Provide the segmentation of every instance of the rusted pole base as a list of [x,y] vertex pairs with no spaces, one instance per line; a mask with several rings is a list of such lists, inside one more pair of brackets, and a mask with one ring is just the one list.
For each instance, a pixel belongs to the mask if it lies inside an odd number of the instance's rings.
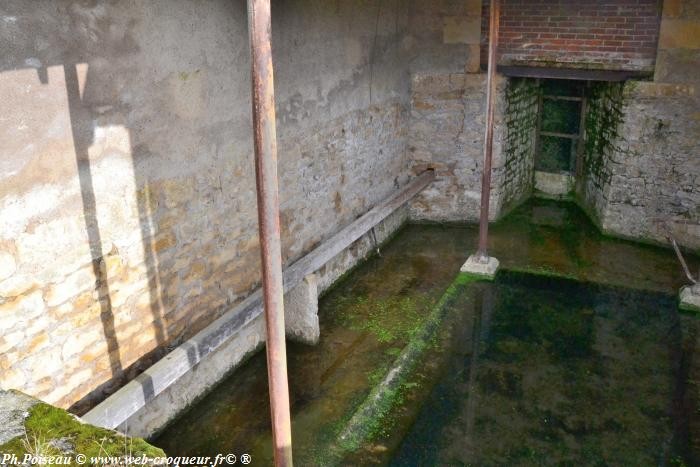
[[696,313],[700,313],[700,284],[695,284],[695,285],[683,287],[680,291],[679,298],[679,307],[681,310]]
[[484,277],[486,279],[494,280],[499,267],[499,262],[496,258],[487,256],[480,256],[477,254],[473,254],[468,259],[460,269],[461,272]]

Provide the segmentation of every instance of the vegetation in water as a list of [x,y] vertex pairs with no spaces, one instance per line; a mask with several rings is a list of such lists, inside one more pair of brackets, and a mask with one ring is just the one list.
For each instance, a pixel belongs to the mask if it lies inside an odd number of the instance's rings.
[[342,323],[351,329],[371,333],[380,343],[392,344],[398,342],[407,342],[419,331],[426,317],[431,301],[429,297],[417,295],[419,296],[393,296],[382,299],[370,300],[367,296],[349,297],[340,298],[340,302],[346,311],[341,317]]

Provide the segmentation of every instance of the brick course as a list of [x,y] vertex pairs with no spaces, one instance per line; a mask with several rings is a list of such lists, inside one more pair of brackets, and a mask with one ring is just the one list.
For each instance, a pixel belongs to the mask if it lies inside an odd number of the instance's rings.
[[[501,0],[501,11],[499,53],[499,65],[526,65],[555,66],[653,72],[659,31],[661,4],[660,0],[556,0]],[[490,0],[485,0],[482,6],[482,66],[486,65],[488,39]]]

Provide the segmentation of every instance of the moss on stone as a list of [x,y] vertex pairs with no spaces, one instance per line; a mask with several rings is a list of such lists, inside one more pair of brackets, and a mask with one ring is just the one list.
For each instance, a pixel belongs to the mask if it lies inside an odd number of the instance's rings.
[[580,278],[573,274],[565,273],[548,266],[525,266],[521,267],[513,267],[503,268],[511,272],[530,274],[543,277],[550,277],[555,278],[575,280],[579,280]]
[[521,174],[522,170],[529,171],[530,162],[534,157],[533,136],[537,126],[537,110],[540,88],[535,79],[525,78],[513,78],[508,80],[505,92],[505,103],[506,107],[504,113],[506,134],[503,147],[505,154],[505,179],[503,199],[504,210],[509,210],[519,203],[532,191],[534,179],[530,176]]
[[370,442],[391,429],[393,412],[404,403],[406,393],[418,384],[412,377],[417,364],[426,352],[435,342],[439,326],[445,316],[452,301],[469,283],[484,280],[484,277],[461,272],[450,285],[422,324],[413,334],[410,340],[391,367],[384,370],[383,374],[375,373],[368,376],[371,381],[376,384],[352,416],[348,418],[342,429],[338,431],[338,438],[323,460],[323,465],[337,465],[345,455],[357,450],[365,443]]
[[620,145],[622,138],[620,132],[624,116],[625,96],[623,90],[623,83],[594,82],[589,88],[585,121],[585,138],[583,147],[584,167],[585,175],[593,180],[594,184],[602,186],[608,184],[612,175],[606,162],[612,152],[627,152]]
[[[0,452],[6,454],[16,454],[20,459],[26,454],[38,455],[37,450],[41,450],[43,455],[82,454],[89,458],[93,456],[121,456],[126,455],[136,457],[146,456],[150,458],[166,456],[162,450],[151,445],[142,439],[129,437],[117,432],[97,427],[84,423],[74,416],[64,410],[39,402],[31,408],[24,424],[26,432],[26,436],[15,438],[0,446]],[[67,445],[71,448],[65,453]]]
[[392,296],[382,299],[370,299],[365,296],[351,297],[345,297],[348,313],[339,318],[349,328],[358,331],[364,331],[373,335],[379,342],[392,344],[406,342],[420,329],[425,320],[426,315],[423,310],[428,309],[431,301],[429,297],[421,295],[414,296]]

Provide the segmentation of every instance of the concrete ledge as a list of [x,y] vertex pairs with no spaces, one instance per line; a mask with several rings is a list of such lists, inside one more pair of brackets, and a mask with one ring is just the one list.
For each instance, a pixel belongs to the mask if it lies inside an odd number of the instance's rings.
[[493,280],[499,268],[499,261],[494,257],[481,257],[474,254],[469,257],[468,259],[460,269],[461,272],[479,276],[485,279]]
[[29,409],[40,401],[18,391],[8,391],[0,390],[0,445],[3,445],[15,438],[25,437],[26,433],[24,425],[26,419],[29,415]]
[[573,190],[575,181],[572,175],[565,173],[552,173],[539,171],[535,171],[535,189],[547,195],[557,198],[561,198],[565,197]]
[[[261,290],[257,290],[242,302],[160,360],[85,415],[83,419],[94,425],[112,429],[117,428],[131,435],[149,437],[161,430],[183,410],[205,394],[249,355],[262,346],[265,336]],[[374,247],[368,239],[357,252],[353,245],[375,227],[379,241],[387,237],[408,219],[403,205],[435,179],[434,171],[426,171],[411,182],[326,241],[317,248],[284,271],[284,288],[287,293],[304,281],[308,275],[323,268],[324,272],[319,278],[321,289],[365,257]]]
[[381,426],[397,407],[398,401],[397,395],[401,386],[413,373],[435,339],[444,320],[447,315],[454,300],[474,278],[469,274],[459,274],[445,291],[439,301],[432,309],[429,316],[421,329],[408,343],[403,349],[381,382],[371,390],[365,400],[361,403],[347,423],[339,433],[337,438],[327,450],[321,464],[330,466],[341,465],[343,458],[349,453],[355,451],[363,444],[373,439],[380,430]]

